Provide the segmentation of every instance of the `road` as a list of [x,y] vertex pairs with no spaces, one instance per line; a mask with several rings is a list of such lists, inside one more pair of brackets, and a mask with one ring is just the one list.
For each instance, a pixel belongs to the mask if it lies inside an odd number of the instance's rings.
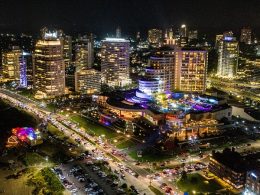
[[238,82],[230,80],[220,79],[210,77],[209,79],[211,83],[211,85],[218,89],[222,91],[231,93],[235,94],[244,98],[247,98],[255,101],[260,102],[260,97],[258,93],[256,92],[260,90],[260,85],[253,85],[245,83]]
[[[39,103],[31,100],[25,97],[13,92],[11,92],[5,89],[0,89],[0,98],[7,100],[14,106],[18,107],[25,110],[30,113],[34,114],[41,119],[46,120],[50,123],[56,127],[61,131],[67,136],[73,139],[81,139],[81,146],[88,151],[97,148],[102,151],[110,158],[111,155],[115,158],[122,164],[126,167],[129,167],[134,169],[134,165],[121,159],[109,153],[105,149],[101,147],[97,144],[92,144],[96,140],[81,129],[74,123],[70,121],[70,128],[68,125],[69,118],[66,120],[62,120],[65,118],[58,114],[51,113],[46,109],[41,107]],[[141,178],[143,173],[137,173],[141,175],[138,179],[130,174],[126,177],[126,182],[129,186],[131,185],[135,186],[138,191],[147,195],[154,194],[149,188],[149,183],[143,181],[146,178]],[[109,164],[113,170],[118,169],[117,163],[111,160]],[[86,142],[88,144],[86,147]]]

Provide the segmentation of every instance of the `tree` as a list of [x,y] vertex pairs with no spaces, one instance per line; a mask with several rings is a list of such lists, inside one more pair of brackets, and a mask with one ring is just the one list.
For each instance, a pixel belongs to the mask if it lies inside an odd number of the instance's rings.
[[182,171],[181,176],[181,180],[186,180],[187,178],[187,172],[186,171]]
[[121,187],[125,189],[127,188],[127,184],[125,182],[124,185],[123,183]]

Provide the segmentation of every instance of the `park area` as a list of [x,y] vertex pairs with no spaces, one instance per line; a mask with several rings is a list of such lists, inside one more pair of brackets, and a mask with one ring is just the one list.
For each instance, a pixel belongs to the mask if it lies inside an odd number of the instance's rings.
[[214,194],[218,191],[222,189],[222,186],[219,184],[213,179],[208,180],[199,174],[197,173],[193,173],[195,174],[188,174],[180,179],[177,183],[178,188],[184,192],[188,192],[190,194],[199,194],[210,193]]

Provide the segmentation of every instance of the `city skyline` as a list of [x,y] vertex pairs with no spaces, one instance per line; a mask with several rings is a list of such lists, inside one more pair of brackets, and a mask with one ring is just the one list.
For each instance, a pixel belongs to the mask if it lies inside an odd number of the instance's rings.
[[0,0],[0,7],[0,166],[0,193],[19,195],[54,194],[89,195],[164,195],[227,194],[256,195],[260,193],[260,25],[260,6],[259,0],[244,1],[240,0],[199,0],[195,1],[157,0],[84,0],[71,1],[65,0],[26,1]]
[[[253,28],[256,34],[259,32],[260,28],[257,21],[259,17],[257,10],[260,10],[260,5],[257,0],[254,0],[246,4],[242,1],[209,1],[201,0],[193,2],[187,0],[182,2],[165,0],[159,2],[154,0],[146,1],[138,1],[134,0],[126,2],[121,2],[117,0],[107,1],[97,1],[93,2],[87,1],[78,1],[74,4],[71,4],[70,1],[49,1],[39,2],[29,0],[26,2],[14,1],[16,0],[8,1],[1,1],[0,8],[1,13],[0,28],[1,31],[16,32],[21,32],[20,28],[25,32],[36,34],[41,27],[46,26],[51,26],[63,29],[67,33],[89,32],[93,32],[103,37],[109,34],[113,34],[116,27],[120,26],[122,30],[123,34],[132,35],[139,31],[143,33],[150,28],[167,28],[173,25],[177,27],[184,23],[192,29],[199,29],[204,33],[209,34],[210,37],[217,33],[228,30],[233,30],[237,33],[240,28],[249,26]],[[11,18],[6,11],[11,9],[14,10]]]

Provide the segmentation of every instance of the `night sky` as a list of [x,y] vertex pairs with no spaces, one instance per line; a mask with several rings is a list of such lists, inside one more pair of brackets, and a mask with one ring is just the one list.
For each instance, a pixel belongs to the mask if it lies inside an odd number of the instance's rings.
[[44,26],[48,26],[57,27],[63,29],[68,33],[81,32],[93,32],[98,35],[104,36],[108,33],[112,34],[117,26],[121,26],[123,34],[131,34],[137,31],[145,32],[146,28],[161,27],[178,26],[185,22],[191,28],[195,28],[212,35],[230,29],[236,32],[243,26],[250,26],[254,29],[256,33],[260,35],[260,0],[70,0],[0,0],[0,31],[25,32],[38,33],[40,28]]

